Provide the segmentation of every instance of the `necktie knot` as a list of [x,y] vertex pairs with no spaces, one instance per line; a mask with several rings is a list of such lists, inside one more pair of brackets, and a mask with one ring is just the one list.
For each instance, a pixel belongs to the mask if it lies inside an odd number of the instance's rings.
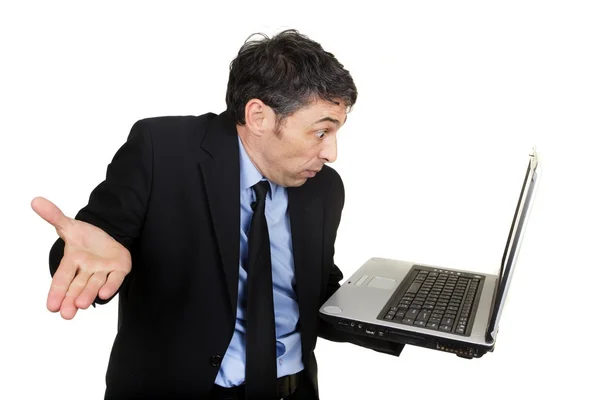
[[269,190],[269,185],[268,181],[266,181],[262,180],[253,186],[254,192],[255,190],[256,198],[257,202],[265,200],[267,194]]

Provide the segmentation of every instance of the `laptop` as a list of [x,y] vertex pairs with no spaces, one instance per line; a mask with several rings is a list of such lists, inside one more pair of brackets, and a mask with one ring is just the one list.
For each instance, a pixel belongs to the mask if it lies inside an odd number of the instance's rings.
[[526,172],[497,275],[443,267],[422,263],[382,258],[370,258],[351,276],[341,286],[319,309],[320,317],[341,331],[452,353],[467,359],[478,358],[494,350],[501,315],[511,280],[538,176],[538,158],[534,148],[529,156]]

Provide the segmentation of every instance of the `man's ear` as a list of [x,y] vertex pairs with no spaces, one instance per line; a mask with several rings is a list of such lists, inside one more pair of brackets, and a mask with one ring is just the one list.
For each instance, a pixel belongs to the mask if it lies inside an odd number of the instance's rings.
[[245,110],[245,114],[246,126],[251,133],[258,136],[262,136],[274,128],[275,118],[275,113],[271,108],[258,99],[250,99],[246,105]]

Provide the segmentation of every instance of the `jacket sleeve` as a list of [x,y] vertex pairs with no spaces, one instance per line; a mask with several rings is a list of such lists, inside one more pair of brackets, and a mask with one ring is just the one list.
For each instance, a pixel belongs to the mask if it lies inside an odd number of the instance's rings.
[[[368,337],[356,334],[352,334],[338,329],[336,327],[320,318],[319,325],[319,336],[327,340],[337,342],[345,342],[390,355],[399,356],[404,348],[404,344],[388,341],[381,339]],[[331,271],[329,276],[328,291],[325,299],[329,299],[340,286],[340,282],[343,278],[343,274],[336,265],[332,263]]]
[[[107,169],[105,179],[90,194],[88,204],[76,214],[75,219],[83,221],[99,227],[130,251],[135,241],[139,236],[143,226],[152,184],[153,168],[153,156],[151,134],[149,126],[143,119],[133,125],[126,141],[117,151]],[[58,268],[64,254],[64,241],[59,237],[51,248],[49,256],[50,273],[53,277]],[[92,305],[96,303],[103,304],[108,303],[113,297],[103,300],[97,297]],[[126,279],[122,287],[128,283]]]
[[[405,345],[380,339],[368,337],[339,330],[331,324],[320,318],[318,335],[324,339],[336,342],[346,342],[390,355],[399,356]],[[340,283],[343,279],[343,274],[334,262],[333,255],[335,251],[331,251],[331,259],[325,260],[325,267],[329,267],[329,272],[325,292],[322,303],[331,297],[340,287]],[[345,200],[345,195],[343,183],[337,172],[335,175],[337,183],[331,186],[338,188],[336,195],[332,197],[337,199],[332,208],[336,217],[334,223],[334,243],[337,235],[337,229],[340,223],[341,215]]]

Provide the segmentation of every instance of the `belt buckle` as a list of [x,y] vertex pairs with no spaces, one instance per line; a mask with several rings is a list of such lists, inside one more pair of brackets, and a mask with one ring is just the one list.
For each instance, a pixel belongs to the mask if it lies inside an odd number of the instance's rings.
[[278,380],[278,394],[281,399],[285,398],[285,397],[289,396],[290,388],[290,381],[289,376],[284,376]]
[[279,379],[278,386],[279,397],[282,399],[291,395],[298,388],[300,379],[301,372],[295,374],[286,376]]

